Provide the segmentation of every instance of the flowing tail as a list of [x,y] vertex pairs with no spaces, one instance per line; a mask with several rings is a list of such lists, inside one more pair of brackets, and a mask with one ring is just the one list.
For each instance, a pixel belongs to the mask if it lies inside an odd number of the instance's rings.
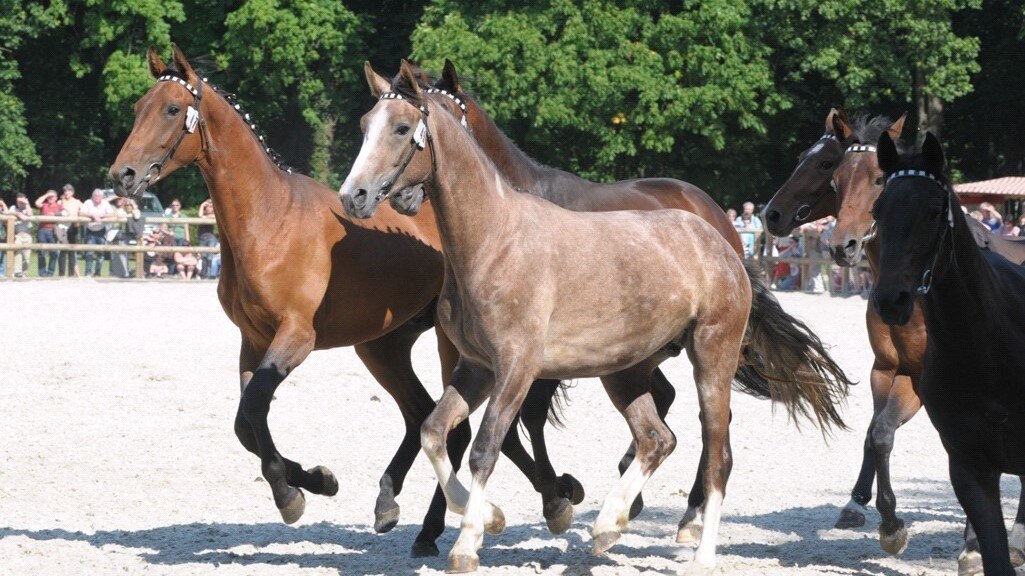
[[799,423],[797,416],[803,416],[816,423],[824,433],[835,427],[842,430],[847,428],[837,409],[845,403],[851,382],[843,371],[830,356],[820,339],[806,324],[784,311],[778,301],[765,284],[761,270],[755,264],[744,262],[752,287],[752,305],[743,362],[735,374],[735,381],[739,390],[757,397],[767,398],[783,404],[794,422]]

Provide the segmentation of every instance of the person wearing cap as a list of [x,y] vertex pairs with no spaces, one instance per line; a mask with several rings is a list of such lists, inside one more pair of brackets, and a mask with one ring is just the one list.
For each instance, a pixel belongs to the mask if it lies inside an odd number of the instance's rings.
[[[63,185],[60,203],[65,216],[72,217],[78,217],[83,203],[76,198],[74,187],[70,183]],[[80,276],[77,257],[77,252],[73,250],[64,250],[59,253],[58,264],[58,276]],[[64,244],[78,244],[80,226],[74,223],[58,224],[56,231],[58,242]]]
[[[15,234],[14,244],[32,244],[31,232],[32,224],[28,219],[33,215],[32,208],[27,197],[24,193],[17,193],[15,206],[10,208],[9,213],[15,216],[16,220],[14,228]],[[14,264],[14,277],[23,277],[28,269],[31,253],[31,249],[19,249],[15,251]]]
[[[51,189],[35,200],[35,206],[39,209],[42,216],[59,216],[63,214],[64,210],[58,199],[57,191]],[[39,252],[37,264],[40,277],[52,277],[55,273],[60,251],[56,250],[44,250]],[[54,222],[41,222],[37,235],[37,239],[40,244],[57,244],[57,238],[55,230],[56,226]]]
[[[91,220],[85,224],[85,239],[87,245],[106,245],[107,221],[114,218],[114,209],[103,197],[103,192],[99,189],[94,189],[91,196],[90,200],[83,203],[79,214]],[[104,259],[103,253],[96,254],[93,250],[85,252],[85,275],[99,277]],[[95,258],[95,267],[92,265]]]

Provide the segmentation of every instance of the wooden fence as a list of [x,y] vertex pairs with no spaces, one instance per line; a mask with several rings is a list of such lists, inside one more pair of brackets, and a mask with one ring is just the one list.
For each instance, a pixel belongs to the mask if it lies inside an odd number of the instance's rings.
[[[774,237],[760,229],[738,229],[740,233],[749,239],[753,237],[753,254],[747,257],[763,267],[770,283],[775,281],[774,272],[778,262],[800,267],[802,290],[809,290],[814,277],[828,271],[824,280],[827,293],[844,295],[848,293],[851,275],[868,269],[867,261],[863,261],[856,267],[849,269],[841,269],[841,283],[838,291],[832,280],[833,260],[818,249],[818,235],[809,231],[802,233],[801,241],[805,249],[805,256],[773,256]],[[140,279],[145,278],[144,256],[147,252],[158,253],[189,252],[199,254],[219,254],[219,247],[181,246],[150,246],[141,244],[110,244],[100,245],[78,244],[45,244],[36,242],[21,244],[14,244],[16,217],[12,215],[0,215],[0,220],[4,220],[7,231],[7,243],[0,243],[0,251],[6,251],[7,257],[6,275],[12,277],[14,253],[19,250],[40,251],[60,251],[127,253],[134,254],[136,268],[135,277]],[[163,224],[176,225],[215,224],[215,219],[191,217],[170,218],[166,217],[152,217],[144,219],[146,224],[159,225]],[[26,220],[37,225],[41,223],[74,223],[85,224],[92,221],[87,217],[31,216]],[[127,219],[123,217],[114,217],[105,221],[109,224],[124,224]]]
[[[15,252],[24,250],[33,251],[61,251],[127,253],[133,253],[136,266],[135,277],[141,279],[145,278],[144,257],[146,253],[163,253],[186,252],[199,254],[220,253],[219,247],[183,246],[158,246],[139,244],[53,244],[36,242],[20,244],[14,243],[16,225],[19,220],[14,215],[1,215],[0,220],[6,220],[7,241],[0,244],[0,251],[6,251],[6,277],[12,277],[15,272],[13,264]],[[216,224],[215,220],[211,218],[185,217],[174,218],[166,217],[147,217],[144,223],[156,225],[166,224],[173,225]],[[42,216],[30,216],[25,220],[37,225],[43,223],[68,224],[72,223],[85,224],[93,221],[88,217]],[[126,217],[111,217],[103,221],[108,224],[122,224],[128,221]],[[31,233],[35,238],[37,230]]]

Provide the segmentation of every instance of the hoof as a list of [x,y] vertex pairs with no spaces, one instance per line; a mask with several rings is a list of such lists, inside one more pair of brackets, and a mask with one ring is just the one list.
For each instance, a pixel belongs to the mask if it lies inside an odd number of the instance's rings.
[[893,533],[888,535],[880,527],[880,543],[882,547],[888,554],[896,556],[904,552],[907,547],[908,541],[908,536],[907,529],[902,525]]
[[971,576],[983,574],[983,564],[980,552],[963,552],[958,558],[958,576]]
[[621,535],[618,531],[601,533],[594,536],[593,553],[596,556],[601,556],[613,546],[617,542]]
[[676,542],[682,544],[687,544],[696,543],[700,541],[702,534],[702,528],[701,524],[695,522],[691,522],[681,527],[679,527],[676,538]]
[[551,534],[560,534],[564,532],[571,526],[574,515],[573,505],[566,498],[559,498],[550,511],[546,505],[545,516],[547,526]]
[[864,526],[866,520],[863,512],[853,508],[849,505],[841,510],[840,516],[836,522],[833,528],[844,529],[850,529]]
[[336,477],[334,475],[330,470],[323,466],[319,466],[319,465],[307,471],[307,472],[313,475],[320,475],[322,478],[322,489],[320,493],[322,495],[331,497],[336,495],[339,490],[339,484]]
[[466,573],[476,571],[479,566],[479,559],[477,556],[457,555],[450,555],[446,573]]
[[492,536],[498,536],[504,531],[506,524],[505,518],[503,512],[496,506],[489,503],[492,510],[491,521],[485,524],[485,532]]
[[643,498],[640,494],[633,502],[630,509],[628,518],[631,520],[635,519],[642,512],[644,507]]
[[420,542],[418,541],[413,543],[411,551],[411,557],[414,558],[437,557],[441,554],[437,546],[432,542]]
[[302,491],[293,487],[285,506],[278,509],[284,522],[290,525],[295,523],[303,516],[305,509],[305,497]]
[[559,495],[564,498],[568,498],[574,505],[578,505],[583,501],[585,494],[583,485],[572,476],[568,474],[564,474],[558,478]]
[[400,509],[397,507],[381,512],[375,512],[375,521],[374,528],[376,533],[385,533],[390,531],[397,525],[400,514]]

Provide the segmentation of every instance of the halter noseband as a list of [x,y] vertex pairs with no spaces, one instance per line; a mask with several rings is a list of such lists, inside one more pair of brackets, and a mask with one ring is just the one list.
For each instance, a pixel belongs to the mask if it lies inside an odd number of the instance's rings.
[[196,88],[185,80],[175,75],[165,74],[158,78],[158,81],[170,81],[175,82],[182,86],[194,96],[194,105],[187,108],[184,123],[176,138],[160,161],[150,164],[144,177],[140,182],[140,186],[148,183],[159,178],[164,166],[174,155],[186,135],[194,133],[198,125],[202,137],[201,142],[201,152],[206,153],[209,149],[209,138],[206,128],[206,123],[201,111],[201,104],[204,81],[200,80]]
[[435,88],[426,89],[426,94],[440,94],[450,99],[458,106],[462,113],[460,121],[461,125],[468,130],[472,131],[467,122],[467,108],[463,100],[454,94],[443,89]]
[[393,185],[404,172],[411,161],[416,150],[421,150],[426,147],[430,149],[432,167],[431,178],[437,171],[435,151],[433,144],[433,137],[428,126],[427,120],[430,114],[428,100],[424,97],[422,105],[418,106],[397,92],[387,92],[380,95],[380,100],[403,100],[412,105],[417,107],[421,113],[421,117],[413,131],[408,150],[401,159],[393,165],[397,167],[396,172],[387,180],[378,193],[377,202],[390,196]]
[[946,193],[947,215],[947,225],[941,228],[940,236],[935,245],[933,259],[931,265],[924,270],[918,287],[915,288],[915,295],[925,295],[930,292],[933,279],[933,271],[937,264],[942,245],[949,230],[954,228],[953,202],[950,200],[954,190],[937,176],[925,170],[905,169],[892,173],[887,179],[886,183],[898,178],[917,177],[930,179],[944,189]]

